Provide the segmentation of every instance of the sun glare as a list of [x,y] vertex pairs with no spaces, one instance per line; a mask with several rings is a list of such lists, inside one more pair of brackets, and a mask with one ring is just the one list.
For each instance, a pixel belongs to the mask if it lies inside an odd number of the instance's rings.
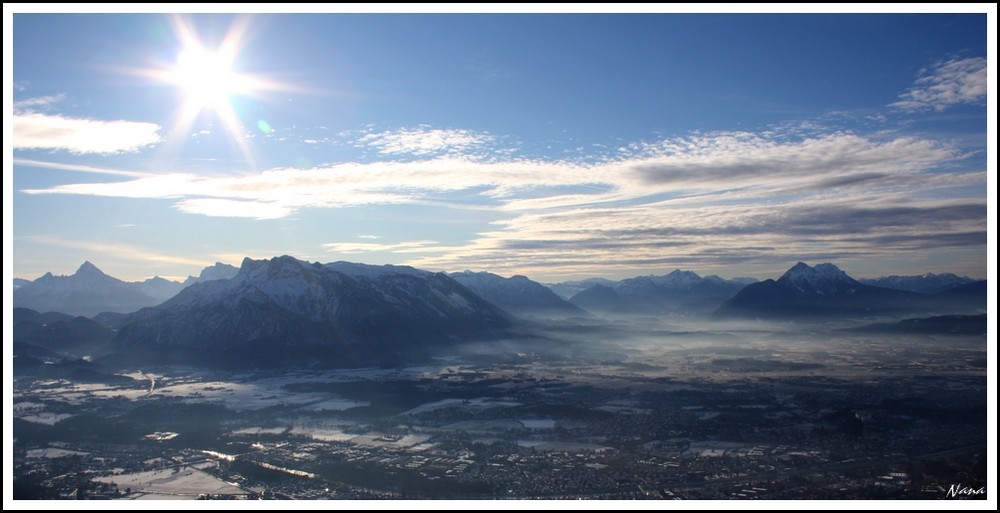
[[170,134],[162,148],[165,158],[172,158],[194,133],[223,133],[239,150],[244,160],[254,167],[255,162],[248,135],[258,132],[269,133],[274,129],[269,122],[252,113],[257,102],[268,94],[281,91],[300,92],[309,90],[297,85],[278,81],[268,76],[246,72],[240,68],[242,52],[246,49],[251,33],[251,15],[236,15],[222,33],[216,29],[199,34],[198,27],[191,18],[180,15],[173,15],[168,18],[177,44],[173,53],[151,59],[157,62],[156,66],[145,68],[125,68],[123,72],[141,76],[175,88],[179,93],[180,102],[176,106]]
[[178,56],[176,66],[170,79],[183,89],[188,108],[200,110],[207,108],[219,112],[229,108],[231,95],[246,91],[245,80],[234,71],[232,59],[219,52],[212,52],[200,47],[185,48]]
[[238,111],[240,102],[234,101],[239,97],[256,97],[271,91],[293,91],[299,88],[263,77],[242,72],[238,68],[238,58],[246,43],[250,21],[250,16],[236,16],[217,45],[207,45],[189,19],[175,14],[170,19],[179,50],[159,67],[135,69],[129,71],[177,87],[181,94],[181,102],[177,107],[175,119],[166,148],[178,148],[194,130],[194,125],[204,116],[212,118],[212,126],[220,127],[239,148],[247,162],[252,164],[253,160],[246,134],[267,121],[253,118],[245,119],[246,113]]

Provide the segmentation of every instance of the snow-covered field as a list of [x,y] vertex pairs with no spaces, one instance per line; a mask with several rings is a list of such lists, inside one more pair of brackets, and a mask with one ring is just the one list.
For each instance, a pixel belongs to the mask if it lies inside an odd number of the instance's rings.
[[59,422],[64,420],[73,416],[72,414],[64,413],[41,412],[39,413],[35,413],[24,415],[14,415],[22,420],[34,423],[48,425],[52,426]]
[[284,433],[289,429],[285,427],[270,428],[252,427],[239,429],[231,432],[231,434],[236,435],[255,436],[264,434],[273,435],[279,435]]
[[559,451],[576,452],[591,451],[600,452],[612,449],[608,447],[589,443],[570,442],[566,442],[539,440],[518,440],[518,446],[533,448],[543,451]]
[[302,410],[318,412],[321,411],[341,411],[356,407],[370,406],[369,401],[356,401],[345,399],[329,399],[302,407]]
[[423,434],[411,434],[400,436],[389,436],[373,434],[354,436],[351,442],[355,444],[360,445],[389,448],[395,448],[399,449],[412,447],[425,442],[431,438],[431,435]]
[[[32,397],[46,402],[51,401],[72,405],[82,405],[97,399],[112,399],[138,401],[150,398],[173,398],[189,403],[215,403],[235,411],[250,411],[279,406],[301,407],[309,412],[340,411],[361,406],[368,406],[369,402],[349,400],[329,393],[296,391],[289,387],[296,384],[338,382],[381,379],[399,375],[401,371],[378,369],[351,369],[336,371],[314,372],[297,372],[279,376],[263,376],[246,373],[233,375],[194,371],[188,373],[162,376],[139,372],[121,374],[137,380],[126,385],[90,384],[76,384],[65,381],[54,381],[32,391]],[[44,412],[44,403],[21,402],[20,409],[15,408],[15,415],[28,421],[51,424],[67,417]]]
[[119,490],[123,491],[128,487],[135,496],[134,499],[150,498],[142,495],[153,494],[156,498],[183,499],[196,499],[201,494],[223,494],[240,495],[248,493],[235,485],[224,481],[190,466],[183,466],[126,474],[113,475],[94,478],[97,482],[117,484]]
[[27,458],[55,458],[73,456],[75,455],[82,456],[88,455],[90,453],[78,451],[51,447],[40,449],[33,449],[26,451]]
[[402,413],[401,415],[409,415],[427,412],[438,409],[458,406],[464,408],[482,408],[505,407],[520,406],[521,403],[510,401],[506,401],[489,398],[459,399],[454,398],[451,398],[422,404],[412,409]]
[[318,441],[331,442],[341,442],[350,441],[359,435],[347,433],[335,428],[315,427],[295,426],[288,433],[292,435],[306,436]]

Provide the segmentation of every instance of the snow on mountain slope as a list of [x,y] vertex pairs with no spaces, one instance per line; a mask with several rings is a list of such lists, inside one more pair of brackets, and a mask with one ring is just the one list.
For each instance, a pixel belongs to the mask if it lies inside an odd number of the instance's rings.
[[431,348],[496,334],[513,323],[508,315],[444,274],[377,266],[307,263],[285,255],[268,260],[244,260],[238,274],[229,280],[215,280],[192,285],[167,302],[132,314],[113,343],[120,350],[164,354],[191,353],[180,356],[214,362],[250,365],[289,363],[309,360],[331,365],[362,365],[406,360],[410,356],[424,354]]

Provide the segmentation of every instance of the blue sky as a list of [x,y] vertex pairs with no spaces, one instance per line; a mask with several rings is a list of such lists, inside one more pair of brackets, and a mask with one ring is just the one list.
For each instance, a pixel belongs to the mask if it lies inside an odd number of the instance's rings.
[[987,15],[555,14],[308,14],[292,15],[14,14],[7,82],[13,137],[6,192],[12,203],[13,275],[33,279],[44,273],[70,274],[86,259],[112,275],[132,281],[158,275],[180,279],[214,263],[289,254],[306,260],[404,264],[435,270],[485,270],[550,282],[594,276],[620,278],[683,269],[724,276],[774,277],[798,261],[836,263],[856,277],[950,271],[983,279],[987,276],[988,183],[995,179],[995,157],[988,154],[987,73]]

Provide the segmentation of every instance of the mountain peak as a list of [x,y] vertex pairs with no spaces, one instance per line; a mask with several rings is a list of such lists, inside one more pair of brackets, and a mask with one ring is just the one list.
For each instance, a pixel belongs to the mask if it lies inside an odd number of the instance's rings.
[[798,262],[778,279],[777,283],[795,288],[801,291],[817,292],[821,294],[829,292],[839,291],[845,288],[853,288],[861,285],[833,263],[822,263],[812,267],[802,262]]
[[282,255],[270,259],[254,260],[245,258],[238,273],[248,279],[287,280],[304,280],[311,283],[316,279],[317,273],[322,268],[321,264],[300,260],[288,255]]
[[239,273],[243,274],[249,272],[262,268],[266,268],[276,266],[280,267],[286,265],[298,265],[302,263],[293,257],[286,255],[278,256],[256,260],[245,256],[241,263]]
[[[197,277],[191,276],[183,283],[186,286],[194,283],[214,280],[229,279],[235,276],[241,270],[231,265],[217,262],[214,265],[204,268]],[[249,258],[245,258],[242,264],[246,265],[248,261],[253,262]]]
[[840,280],[840,279],[849,278],[846,273],[834,264],[830,263],[822,263],[812,267],[805,263],[800,261],[788,270],[784,274],[780,279],[788,278],[792,279],[805,277],[814,278]]
[[249,257],[244,257],[241,263],[240,268],[241,271],[253,268],[259,265],[259,261],[252,259]]
[[676,287],[685,288],[693,285],[702,280],[702,277],[693,271],[689,271],[678,269],[677,269],[662,277],[661,281],[665,284],[669,284]]
[[15,306],[29,308],[45,312],[55,311],[77,316],[89,317],[105,311],[120,313],[130,312],[145,307],[155,305],[161,300],[146,294],[143,289],[145,285],[139,282],[126,282],[106,274],[89,261],[85,261],[74,274],[54,276],[50,272],[31,283],[18,287],[14,301]]
[[80,275],[106,276],[102,271],[89,261],[85,261],[78,269],[75,274]]

